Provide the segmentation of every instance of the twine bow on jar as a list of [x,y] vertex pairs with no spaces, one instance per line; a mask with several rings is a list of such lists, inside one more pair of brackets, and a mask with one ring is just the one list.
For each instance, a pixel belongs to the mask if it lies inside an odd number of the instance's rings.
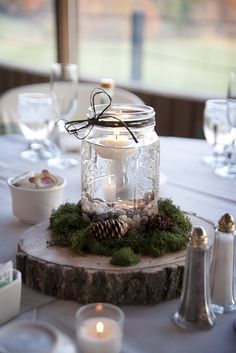
[[[90,102],[93,113],[91,118],[80,120],[76,120],[65,122],[65,128],[68,133],[74,136],[79,139],[85,139],[89,135],[92,130],[94,126],[109,127],[116,128],[121,127],[125,127],[129,132],[135,142],[138,143],[138,141],[134,134],[131,130],[123,120],[111,115],[106,113],[109,109],[111,107],[112,99],[108,93],[101,88],[95,88],[92,92],[90,96]],[[96,96],[101,94],[105,94],[108,98],[109,102],[101,112],[97,113],[96,108],[95,100]]]

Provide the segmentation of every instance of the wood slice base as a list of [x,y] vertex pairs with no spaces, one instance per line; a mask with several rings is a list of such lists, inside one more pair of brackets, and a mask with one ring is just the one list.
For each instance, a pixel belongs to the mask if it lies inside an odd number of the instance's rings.
[[[183,277],[185,257],[185,251],[176,252],[159,258],[142,257],[140,263],[134,266],[126,267],[119,267],[111,265],[109,261],[110,257],[94,256],[92,255],[80,256],[74,253],[68,248],[57,246],[47,246],[47,241],[51,239],[51,233],[47,230],[48,226],[48,222],[43,222],[31,228],[23,234],[20,240],[16,260],[17,269],[21,271],[23,282],[30,287],[40,291],[45,294],[55,296],[61,299],[65,299],[76,300],[81,303],[100,302],[107,302],[115,304],[154,304],[169,299],[175,298],[180,295]],[[203,226],[209,235],[213,237],[213,227],[211,222],[190,214],[189,216],[192,222],[193,226]]]

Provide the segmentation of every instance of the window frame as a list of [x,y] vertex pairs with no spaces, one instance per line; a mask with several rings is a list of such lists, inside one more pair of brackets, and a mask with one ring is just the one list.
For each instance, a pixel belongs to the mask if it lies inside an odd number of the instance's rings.
[[55,23],[56,35],[57,61],[60,63],[71,63],[78,64],[78,0],[54,0]]

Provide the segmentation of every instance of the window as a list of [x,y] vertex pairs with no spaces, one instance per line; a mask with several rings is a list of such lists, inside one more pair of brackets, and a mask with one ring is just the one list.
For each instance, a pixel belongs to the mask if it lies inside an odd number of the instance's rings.
[[[121,83],[138,82],[145,86],[176,93],[191,93],[199,95],[218,95],[225,96],[228,78],[229,69],[236,66],[236,0],[120,0],[77,0],[79,12],[78,16],[79,30],[79,55],[80,77],[98,80],[105,77],[110,77]],[[0,61],[11,62],[38,67],[50,67],[51,63],[57,61],[56,48],[53,0],[1,0],[0,5]],[[62,52],[66,51],[65,47],[77,42],[72,36],[76,32],[69,17],[68,25],[72,30],[59,31],[63,26],[62,16],[67,17],[64,10],[59,15],[58,29],[59,43],[63,43]],[[75,0],[57,0],[57,4],[63,5],[68,4],[74,14]],[[72,35],[68,41],[68,33]],[[63,59],[63,54],[58,56]]]
[[41,67],[48,67],[51,63],[55,61],[56,54],[54,28],[53,0],[4,0],[0,2],[0,61],[16,63],[18,65],[27,65]]
[[[79,4],[80,66],[82,75],[91,78],[111,77],[120,82],[135,79],[146,85],[156,88],[163,88],[170,91],[201,93],[218,95],[225,95],[229,69],[236,66],[236,0],[201,0],[197,1],[185,0],[129,0],[125,1],[107,0],[80,0]],[[135,10],[139,22],[135,32],[138,38],[133,35]],[[141,12],[144,16],[143,31],[139,31],[142,25]],[[132,42],[134,36],[136,41],[136,46],[134,49]],[[136,70],[131,69],[136,64]]]

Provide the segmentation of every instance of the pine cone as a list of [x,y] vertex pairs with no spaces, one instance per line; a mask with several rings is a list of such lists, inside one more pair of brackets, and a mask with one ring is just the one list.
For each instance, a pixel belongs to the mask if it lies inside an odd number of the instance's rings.
[[128,229],[128,227],[127,223],[121,220],[114,218],[112,218],[107,220],[98,222],[92,222],[90,225],[90,235],[99,240],[106,239],[117,238],[121,238],[124,236]]
[[152,219],[152,221],[151,221],[153,226],[159,228],[161,230],[170,230],[173,225],[173,223],[171,219],[168,216],[156,214]]

